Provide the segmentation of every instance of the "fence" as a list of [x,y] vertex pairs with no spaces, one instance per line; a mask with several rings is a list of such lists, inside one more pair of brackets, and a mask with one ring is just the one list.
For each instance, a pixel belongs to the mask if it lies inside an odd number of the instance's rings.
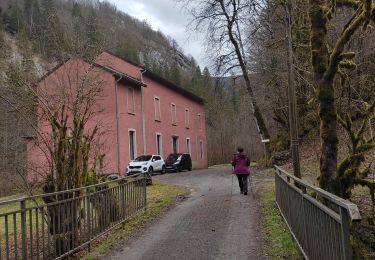
[[138,175],[134,177],[127,177],[81,188],[0,202],[0,259],[61,259],[68,256],[85,247],[90,247],[90,243],[102,235],[113,229],[138,212],[146,207],[146,179]]
[[[361,217],[356,205],[321,189],[307,183],[276,166],[276,172],[275,176],[276,198],[276,202],[283,217],[298,244],[305,258],[314,260],[328,259],[332,260],[339,259],[347,260],[352,259],[352,252],[350,242],[350,223],[356,221],[360,221]],[[315,198],[317,197],[326,202],[324,204],[319,200]],[[298,188],[294,185],[297,184]]]

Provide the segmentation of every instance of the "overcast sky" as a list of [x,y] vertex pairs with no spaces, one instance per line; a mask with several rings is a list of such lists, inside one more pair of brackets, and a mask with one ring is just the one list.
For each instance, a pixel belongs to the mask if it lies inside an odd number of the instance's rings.
[[166,35],[170,36],[177,41],[177,42],[187,55],[192,55],[197,61],[200,66],[203,67],[208,63],[205,59],[203,42],[198,35],[187,30],[186,27],[189,21],[189,16],[180,4],[172,0],[108,0],[112,3],[120,10],[140,20],[147,20],[150,25],[156,30],[160,30]]

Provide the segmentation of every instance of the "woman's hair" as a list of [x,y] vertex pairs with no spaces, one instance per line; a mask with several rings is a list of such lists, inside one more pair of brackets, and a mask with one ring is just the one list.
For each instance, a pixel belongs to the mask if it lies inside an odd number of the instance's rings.
[[241,147],[238,147],[237,150],[237,151],[241,153],[245,150]]

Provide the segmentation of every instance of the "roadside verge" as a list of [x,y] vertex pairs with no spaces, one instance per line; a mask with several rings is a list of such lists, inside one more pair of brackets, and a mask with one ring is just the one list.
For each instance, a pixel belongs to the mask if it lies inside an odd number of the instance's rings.
[[189,188],[184,187],[153,180],[153,185],[147,187],[147,209],[126,221],[121,227],[103,238],[91,246],[92,250],[79,257],[88,260],[99,259],[104,256],[118,245],[119,241],[133,235],[146,226],[146,224],[156,219],[178,200],[186,197],[189,193]]
[[302,255],[288,228],[282,218],[275,201],[275,184],[273,178],[273,169],[267,169],[255,173],[253,177],[253,181],[259,196],[263,221],[264,239],[265,243],[264,248],[264,253],[268,259],[303,259]]

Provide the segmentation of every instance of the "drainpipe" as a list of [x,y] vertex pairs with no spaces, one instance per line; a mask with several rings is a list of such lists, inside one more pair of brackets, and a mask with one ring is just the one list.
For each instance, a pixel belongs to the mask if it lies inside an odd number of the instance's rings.
[[119,116],[118,99],[118,83],[122,78],[121,74],[120,77],[120,78],[116,80],[115,85],[115,95],[116,113],[116,126],[117,144],[117,164],[118,174],[121,175],[120,168],[120,144],[119,127]]
[[[141,110],[142,124],[142,128],[143,146],[143,154],[147,154],[146,151],[147,151],[146,146],[146,136],[145,117],[144,100],[144,89],[143,85],[141,86]],[[142,68],[140,69],[141,75],[141,81],[144,85],[143,76],[143,75],[146,71],[147,70]]]

